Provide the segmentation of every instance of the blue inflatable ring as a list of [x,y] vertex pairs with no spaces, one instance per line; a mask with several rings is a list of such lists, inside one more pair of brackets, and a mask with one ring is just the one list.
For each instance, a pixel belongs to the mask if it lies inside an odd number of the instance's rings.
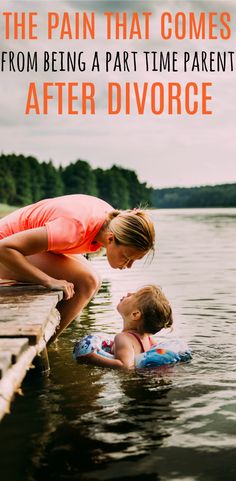
[[[191,359],[192,355],[191,351],[185,343],[185,342],[179,339],[171,338],[158,341],[156,345],[149,350],[136,356],[135,357],[135,367],[138,368],[154,367],[163,365],[172,364],[179,362],[185,362]],[[75,343],[73,353],[73,357],[76,361],[80,358],[85,358],[95,351],[97,355],[109,358],[115,358],[111,353],[111,349],[114,342],[112,337],[100,333],[88,335]]]

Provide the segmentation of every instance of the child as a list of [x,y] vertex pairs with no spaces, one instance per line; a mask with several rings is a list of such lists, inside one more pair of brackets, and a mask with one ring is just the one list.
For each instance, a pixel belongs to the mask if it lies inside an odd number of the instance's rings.
[[135,365],[135,356],[147,351],[153,346],[157,344],[154,338],[149,334],[154,334],[158,332],[163,328],[171,327],[173,322],[172,315],[172,311],[169,303],[161,289],[153,285],[149,285],[140,289],[134,293],[129,293],[121,299],[116,308],[123,318],[123,331],[115,336],[113,345],[111,351],[114,355],[114,359],[103,357],[94,352],[83,358],[76,357],[77,361],[92,364],[99,366],[120,369],[124,368],[133,369]]

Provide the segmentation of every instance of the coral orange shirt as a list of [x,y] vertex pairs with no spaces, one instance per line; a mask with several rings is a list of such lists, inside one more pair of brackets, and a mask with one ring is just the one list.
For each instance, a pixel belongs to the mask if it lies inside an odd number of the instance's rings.
[[92,196],[77,194],[73,194],[50,199],[46,199],[20,209],[14,212],[0,220],[0,239],[21,231],[46,226],[48,238],[48,251],[63,254],[73,254],[93,252],[99,249],[101,245],[93,240],[101,228],[108,214],[113,208],[106,202],[98,198]]

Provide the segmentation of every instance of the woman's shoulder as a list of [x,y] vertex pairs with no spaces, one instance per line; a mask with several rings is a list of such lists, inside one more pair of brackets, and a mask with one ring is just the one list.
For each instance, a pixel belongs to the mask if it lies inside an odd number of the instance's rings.
[[89,218],[98,217],[113,210],[114,210],[112,206],[102,199],[92,196],[84,194],[71,194],[54,199],[54,205],[63,210],[64,212],[74,216],[75,217],[80,216]]

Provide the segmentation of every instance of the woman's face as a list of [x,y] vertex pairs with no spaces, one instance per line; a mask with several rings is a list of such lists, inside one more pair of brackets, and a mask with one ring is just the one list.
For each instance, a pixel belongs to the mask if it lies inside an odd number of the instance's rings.
[[142,259],[146,253],[141,251],[134,247],[115,243],[114,234],[110,234],[108,240],[108,244],[106,248],[107,257],[108,261],[112,268],[119,269],[131,268],[135,260]]

